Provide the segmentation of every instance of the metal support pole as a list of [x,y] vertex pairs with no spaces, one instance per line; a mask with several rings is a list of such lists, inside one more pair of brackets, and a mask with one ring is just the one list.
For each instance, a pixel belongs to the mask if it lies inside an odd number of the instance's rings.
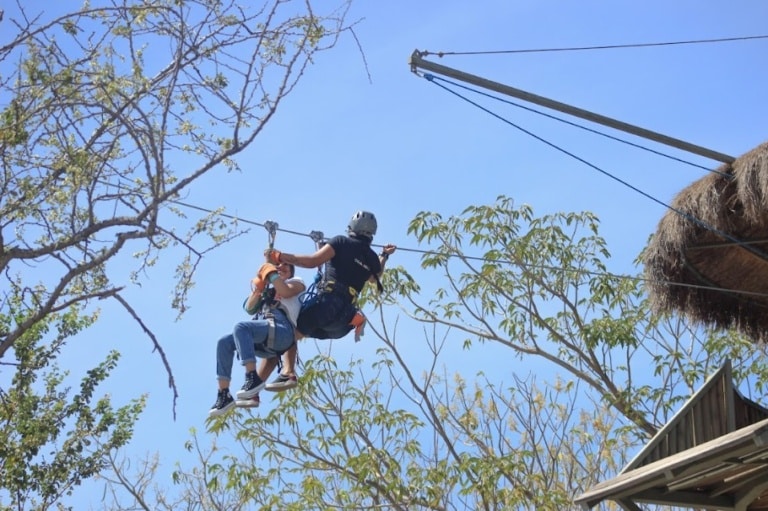
[[425,60],[421,57],[421,52],[416,50],[412,53],[409,63],[413,72],[419,69],[449,77],[542,106],[635,135],[645,138],[695,154],[725,163],[731,163],[735,161],[734,157],[721,153],[674,138],[575,107],[480,77]]

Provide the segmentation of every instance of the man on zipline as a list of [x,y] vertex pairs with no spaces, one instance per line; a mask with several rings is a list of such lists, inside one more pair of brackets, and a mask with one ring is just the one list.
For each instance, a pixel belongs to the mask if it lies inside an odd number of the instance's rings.
[[[377,229],[377,221],[372,212],[358,211],[350,220],[346,235],[339,235],[332,238],[312,255],[297,255],[284,253],[272,248],[265,250],[267,261],[273,264],[287,263],[306,268],[315,268],[325,264],[323,278],[317,285],[318,294],[303,306],[298,318],[296,332],[297,338],[312,337],[318,339],[341,339],[354,328],[359,335],[366,320],[356,306],[357,298],[366,282],[375,282],[381,290],[379,279],[388,258],[396,249],[396,245],[386,244],[378,256],[370,246]],[[279,391],[294,387],[297,383],[295,368],[297,351],[295,343],[283,356],[284,366],[277,378],[266,386],[266,390]],[[273,367],[262,368],[267,375],[278,361],[270,359],[261,362]]]

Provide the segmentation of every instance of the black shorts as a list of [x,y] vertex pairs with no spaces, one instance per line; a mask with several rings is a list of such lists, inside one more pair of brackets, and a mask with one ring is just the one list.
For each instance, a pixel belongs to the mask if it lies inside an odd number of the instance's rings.
[[322,292],[303,305],[297,320],[297,328],[304,336],[319,339],[340,339],[350,332],[354,328],[350,324],[356,312],[356,308],[344,294],[337,292]]

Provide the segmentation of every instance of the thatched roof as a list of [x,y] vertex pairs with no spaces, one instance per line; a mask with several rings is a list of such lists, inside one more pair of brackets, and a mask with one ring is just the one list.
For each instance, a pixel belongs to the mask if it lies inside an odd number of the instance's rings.
[[652,302],[658,311],[679,311],[695,321],[721,328],[736,328],[757,342],[768,341],[768,143],[765,143],[682,190],[673,201],[670,210],[664,215],[644,255],[645,273],[649,283]]

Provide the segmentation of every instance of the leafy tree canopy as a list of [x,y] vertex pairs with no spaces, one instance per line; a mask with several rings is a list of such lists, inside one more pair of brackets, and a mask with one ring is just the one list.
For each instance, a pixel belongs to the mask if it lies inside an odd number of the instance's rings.
[[[63,5],[43,9],[21,2],[0,21],[0,97],[5,98],[0,110],[0,314],[7,318],[0,333],[0,357],[46,317],[98,299],[114,299],[141,325],[166,363],[161,345],[121,293],[129,278],[110,275],[106,265],[117,257],[133,261],[130,279],[137,282],[167,246],[180,247],[173,306],[183,314],[197,264],[204,253],[238,235],[238,227],[212,213],[183,231],[184,215],[175,202],[197,179],[218,166],[237,171],[237,155],[253,142],[318,53],[333,47],[343,32],[352,28],[345,22],[347,3],[315,10],[309,2],[269,1],[255,5],[215,0],[119,0],[115,2],[87,2],[78,9],[67,11]],[[8,314],[11,302],[16,303],[15,314]]]
[[[255,139],[319,53],[331,49],[350,26],[346,21],[348,1],[316,7],[305,1],[268,0],[257,5],[219,0],[97,0],[78,7],[66,2],[40,4],[19,2],[0,11],[0,316],[0,459],[0,509],[49,509],[83,481],[100,473],[114,451],[129,442],[144,399],[117,408],[96,390],[119,362],[115,351],[85,374],[75,391],[70,386],[72,376],[56,367],[56,357],[98,318],[97,300],[112,300],[123,308],[148,336],[167,367],[171,388],[176,388],[160,342],[120,292],[131,282],[139,283],[167,247],[178,247],[173,307],[183,315],[197,265],[204,254],[243,232],[216,212],[188,223],[177,201],[202,176],[217,167],[238,171],[237,156]],[[130,274],[116,276],[109,265],[115,260],[128,265]]]
[[[17,340],[14,346],[16,357],[15,370],[9,389],[0,388],[0,457],[3,461],[0,477],[0,509],[47,509],[53,507],[65,495],[71,494],[78,485],[107,467],[110,454],[128,443],[132,437],[134,425],[144,407],[144,397],[115,410],[108,395],[98,397],[97,390],[116,366],[119,356],[114,351],[102,362],[87,372],[74,393],[68,385],[68,372],[59,370],[54,362],[67,338],[87,327],[97,316],[83,316],[74,305],[68,312],[51,314]],[[11,313],[23,309],[17,301],[10,306]],[[50,342],[44,342],[51,330],[58,332]]]
[[[299,388],[281,395],[275,405],[213,419],[209,424],[217,443],[207,448],[195,433],[187,448],[198,455],[198,464],[176,469],[173,488],[132,484],[125,493],[124,478],[113,478],[110,509],[131,509],[138,494],[148,502],[205,503],[204,508],[239,509],[403,509],[442,510],[577,509],[572,500],[599,482],[614,476],[724,360],[732,359],[736,378],[757,394],[765,389],[766,365],[749,340],[729,332],[704,331],[676,317],[653,315],[639,278],[609,272],[610,252],[599,232],[599,220],[591,213],[565,213],[537,216],[529,205],[515,206],[509,197],[499,197],[495,204],[469,207],[456,217],[424,212],[414,218],[410,230],[424,248],[420,270],[388,267],[383,279],[386,295],[366,289],[369,322],[364,343],[377,343],[376,357],[343,361],[324,354],[304,363]],[[459,362],[471,353],[489,360],[482,374],[466,374]],[[151,481],[146,472],[128,480]],[[116,463],[116,473],[125,474],[128,467]],[[407,332],[398,316],[407,316]],[[143,465],[152,474],[153,463]]]

